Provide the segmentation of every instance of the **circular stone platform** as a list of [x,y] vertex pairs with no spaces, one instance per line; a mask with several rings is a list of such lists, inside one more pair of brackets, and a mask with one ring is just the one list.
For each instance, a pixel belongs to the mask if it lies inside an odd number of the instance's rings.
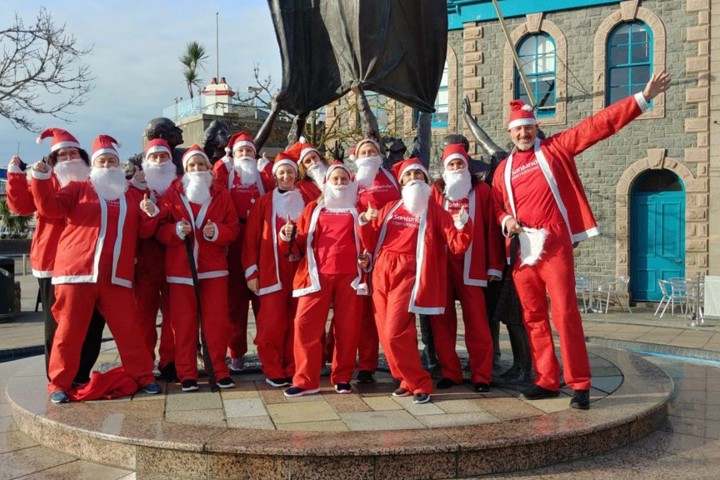
[[666,402],[673,388],[672,381],[661,369],[635,355],[615,349],[590,347],[593,382],[590,411],[569,409],[569,390],[564,388],[560,398],[531,402],[520,400],[516,389],[495,387],[487,394],[475,394],[467,385],[437,392],[430,404],[414,405],[410,398],[392,398],[389,393],[397,386],[388,375],[379,374],[376,385],[353,385],[353,394],[337,395],[324,377],[322,393],[290,400],[264,382],[261,375],[235,375],[239,388],[212,394],[201,382],[201,392],[181,393],[178,384],[167,384],[166,394],[154,397],[140,393],[131,399],[54,405],[48,402],[42,358],[9,380],[6,391],[19,429],[44,445],[87,460],[143,472],[157,472],[179,477],[268,479],[273,478],[384,479],[455,478],[533,468],[594,455],[629,443],[654,429],[666,414]]

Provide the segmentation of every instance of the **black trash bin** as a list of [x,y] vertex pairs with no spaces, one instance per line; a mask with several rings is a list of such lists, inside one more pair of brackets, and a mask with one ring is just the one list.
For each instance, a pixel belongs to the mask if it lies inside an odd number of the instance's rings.
[[14,259],[6,257],[0,257],[0,320],[13,317],[16,313],[14,309],[15,303],[15,277],[14,273],[15,269],[15,263]]

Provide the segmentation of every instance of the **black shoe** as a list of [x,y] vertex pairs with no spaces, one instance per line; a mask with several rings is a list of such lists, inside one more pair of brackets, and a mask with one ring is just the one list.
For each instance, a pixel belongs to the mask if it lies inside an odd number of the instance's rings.
[[412,395],[412,392],[404,388],[400,387],[393,391],[392,396],[395,397],[406,397]]
[[485,393],[490,391],[490,385],[487,383],[483,382],[479,382],[474,384],[474,388],[475,392],[481,393]]
[[291,379],[285,378],[278,378],[270,379],[272,378],[267,378],[266,377],[265,382],[271,386],[277,388],[289,386],[291,385]]
[[575,409],[588,410],[590,407],[589,394],[589,390],[575,390],[572,398],[570,402],[570,407]]
[[448,389],[459,384],[448,378],[443,377],[437,382],[436,387],[439,389]]
[[234,388],[237,386],[236,385],[233,380],[229,377],[225,377],[219,380],[218,380],[216,384],[219,388],[224,389]]
[[187,380],[182,381],[181,385],[181,389],[183,392],[187,392],[196,391],[199,389],[197,382],[194,380],[189,379]]
[[413,403],[418,404],[422,404],[430,402],[431,395],[426,393],[418,393],[413,395]]
[[521,399],[530,400],[537,400],[550,398],[554,398],[559,396],[559,390],[549,390],[544,388],[537,385],[533,385],[533,386],[523,392],[520,396]]
[[375,383],[375,380],[373,376],[373,372],[366,370],[359,370],[356,379],[358,383],[367,384]]
[[351,383],[339,383],[335,385],[335,391],[338,393],[343,394],[352,393],[352,388],[350,384]]
[[160,375],[159,379],[165,380],[169,382],[175,382],[178,380],[177,377],[176,367],[174,362],[170,362],[164,366],[159,368]]

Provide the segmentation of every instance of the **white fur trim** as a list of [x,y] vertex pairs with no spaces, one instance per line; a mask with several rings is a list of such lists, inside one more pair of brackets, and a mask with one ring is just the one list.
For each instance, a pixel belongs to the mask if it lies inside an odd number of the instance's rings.
[[443,161],[443,165],[445,169],[452,160],[457,159],[462,159],[464,162],[466,167],[468,166],[468,162],[466,157],[461,154],[457,153],[454,153],[450,155],[444,160]]
[[533,118],[522,118],[509,122],[508,126],[508,130],[510,130],[516,127],[526,125],[537,125],[538,123],[536,118],[532,117]]
[[539,229],[529,228],[526,227],[519,233],[521,265],[534,265],[540,260],[542,255],[544,252],[544,244],[547,237],[547,231],[543,228]]

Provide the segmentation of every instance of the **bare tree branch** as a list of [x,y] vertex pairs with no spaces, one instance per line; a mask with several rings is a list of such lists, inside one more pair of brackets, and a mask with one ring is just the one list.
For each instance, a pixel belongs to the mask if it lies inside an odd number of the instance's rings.
[[16,127],[32,131],[37,129],[32,117],[36,115],[49,115],[64,121],[71,121],[66,117],[72,114],[74,107],[82,106],[86,102],[88,93],[92,90],[94,80],[87,65],[81,62],[82,57],[91,52],[91,48],[80,48],[74,35],[67,33],[65,24],[58,26],[54,23],[51,14],[44,8],[38,12],[34,25],[26,26],[21,18],[16,13],[14,24],[6,29],[0,30],[0,115],[6,118]]

